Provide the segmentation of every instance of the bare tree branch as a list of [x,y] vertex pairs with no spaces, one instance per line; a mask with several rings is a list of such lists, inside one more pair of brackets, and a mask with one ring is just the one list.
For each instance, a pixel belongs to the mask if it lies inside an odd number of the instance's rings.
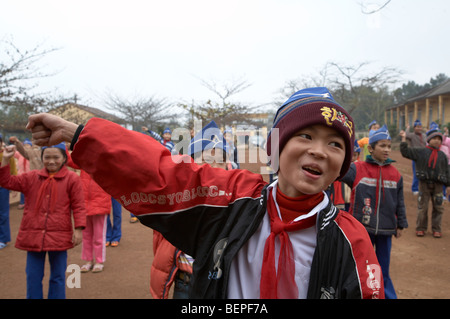
[[121,97],[112,92],[106,92],[104,100],[105,106],[109,109],[117,112],[121,114],[121,117],[129,123],[133,125],[133,129],[140,130],[140,126],[148,126],[152,129],[156,129],[157,126],[175,119],[176,115],[170,112],[171,105],[166,98],[158,98],[154,96],[146,97],[141,97],[137,96],[130,98]]
[[245,80],[241,78],[242,79],[235,80],[220,86],[213,80],[205,81],[207,80],[200,79],[202,85],[218,96],[222,101],[222,103],[226,103],[225,101],[232,96],[238,94],[252,85]]
[[[392,0],[387,0],[384,4],[380,5],[376,8],[375,9],[371,9],[369,10],[365,4],[361,3],[360,4],[361,8],[361,12],[368,15],[373,14],[380,11],[388,5],[391,1]],[[370,7],[373,7],[377,4],[370,4]]]

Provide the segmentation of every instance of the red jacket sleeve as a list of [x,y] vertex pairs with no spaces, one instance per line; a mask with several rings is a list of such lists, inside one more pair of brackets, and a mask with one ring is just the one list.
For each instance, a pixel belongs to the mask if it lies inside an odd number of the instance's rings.
[[86,228],[86,213],[85,202],[82,184],[80,177],[76,173],[70,172],[70,186],[69,190],[70,192],[71,206],[74,224],[74,228]]
[[27,182],[26,175],[24,174],[19,175],[15,176],[16,175],[11,175],[10,169],[10,165],[6,165],[8,166],[0,167],[0,186],[7,189],[15,191],[24,192],[27,190]]
[[74,162],[82,169],[89,173],[102,188],[120,202],[122,206],[136,215],[152,213],[167,213],[181,211],[199,205],[225,206],[239,198],[246,197],[258,198],[265,183],[260,175],[243,170],[233,170],[229,171],[204,165],[200,166],[194,163],[189,156],[172,155],[167,149],[158,142],[141,133],[128,130],[114,123],[93,117],[86,125],[80,135],[71,155]]
[[346,238],[350,244],[352,255],[356,265],[361,293],[363,299],[385,299],[384,286],[382,273],[376,256],[375,251],[365,227],[351,215],[345,212],[341,212],[336,219],[338,225],[344,233]]

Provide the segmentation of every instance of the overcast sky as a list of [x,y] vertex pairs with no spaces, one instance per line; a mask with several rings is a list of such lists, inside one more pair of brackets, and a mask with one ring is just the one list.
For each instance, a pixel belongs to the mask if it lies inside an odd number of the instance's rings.
[[59,92],[69,94],[77,93],[84,104],[101,108],[99,98],[108,90],[124,97],[131,97],[136,95],[165,97],[172,101],[200,101],[217,97],[200,83],[200,79],[228,84],[235,79],[244,79],[253,85],[235,97],[254,106],[272,102],[286,81],[317,73],[329,60],[349,65],[369,61],[374,69],[389,66],[405,71],[403,78],[423,85],[440,72],[450,76],[450,0],[393,0],[379,13],[367,16],[361,12],[361,4],[384,3],[384,0],[229,0],[225,1],[205,0],[116,1],[112,0],[29,0],[0,0],[0,39],[12,36],[15,45],[24,50],[33,48],[40,43],[43,48],[62,48],[46,57],[44,71],[59,71],[57,75],[41,82],[40,89],[45,90],[57,88]]

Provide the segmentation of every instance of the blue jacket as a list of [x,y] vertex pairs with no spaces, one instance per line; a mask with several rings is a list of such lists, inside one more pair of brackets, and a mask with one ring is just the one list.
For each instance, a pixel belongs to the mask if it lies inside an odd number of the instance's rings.
[[403,180],[401,175],[395,167],[391,164],[395,161],[388,159],[384,164],[379,164],[369,155],[366,160],[352,163],[348,172],[341,180],[352,188],[351,201],[349,212],[366,227],[367,231],[371,234],[378,235],[392,235],[396,234],[397,228],[403,229],[408,227],[405,208],[403,190]]

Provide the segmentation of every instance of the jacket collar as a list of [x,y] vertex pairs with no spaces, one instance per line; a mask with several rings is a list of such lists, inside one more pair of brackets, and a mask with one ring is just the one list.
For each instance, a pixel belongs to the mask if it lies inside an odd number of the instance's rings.
[[[62,178],[66,176],[68,172],[68,168],[67,170],[65,163],[61,168],[54,176],[54,178]],[[50,176],[49,173],[45,167],[40,170],[39,170],[37,174],[40,176],[47,178]]]
[[393,163],[396,162],[396,161],[390,158],[389,158],[383,163],[381,163],[375,160],[371,155],[367,155],[366,160],[366,162],[373,164],[378,164],[376,165],[383,166],[388,165]]

